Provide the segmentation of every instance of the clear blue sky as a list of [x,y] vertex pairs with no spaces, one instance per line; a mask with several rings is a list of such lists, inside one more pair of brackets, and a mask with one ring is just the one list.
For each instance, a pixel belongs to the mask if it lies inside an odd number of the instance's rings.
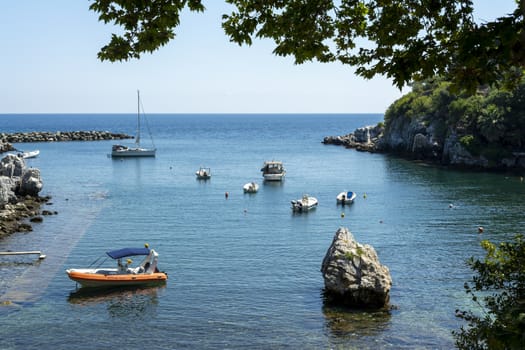
[[[108,42],[113,28],[98,21],[96,14],[88,9],[90,1],[55,0],[51,1],[31,0],[4,1],[0,15],[0,41],[2,49],[0,56],[0,113],[134,113],[136,104],[136,89],[140,90],[146,113],[382,113],[402,93],[385,78],[367,80],[354,76],[352,68],[335,63],[329,64],[311,63],[295,66],[291,58],[276,57],[272,53],[273,47],[271,41],[257,41],[250,47],[240,47],[229,42],[221,27],[221,15],[229,7],[221,0],[205,0],[207,11],[203,14],[185,13],[175,39],[155,53],[145,55],[139,60],[117,63],[100,62],[96,56],[99,49]],[[512,11],[516,6],[514,0],[475,0],[476,19],[489,20]]]

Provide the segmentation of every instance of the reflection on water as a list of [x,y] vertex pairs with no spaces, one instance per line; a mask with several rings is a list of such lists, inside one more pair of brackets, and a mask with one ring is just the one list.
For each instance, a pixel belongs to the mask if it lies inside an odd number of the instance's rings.
[[125,287],[96,289],[92,288],[81,288],[71,293],[68,298],[68,302],[75,305],[84,306],[88,306],[96,304],[105,304],[110,317],[121,318],[128,317],[141,319],[157,315],[157,308],[159,303],[157,291],[165,286],[147,287]]
[[326,323],[326,328],[331,337],[344,339],[365,337],[366,336],[375,336],[380,334],[388,327],[391,317],[390,311],[364,311],[344,309],[333,307],[327,307],[323,307],[323,312]]
[[380,334],[389,327],[391,319],[391,312],[388,308],[377,310],[354,309],[337,305],[323,294],[323,313],[325,320],[325,325],[328,335],[332,338],[340,340],[347,340],[351,338],[358,338],[374,336]]

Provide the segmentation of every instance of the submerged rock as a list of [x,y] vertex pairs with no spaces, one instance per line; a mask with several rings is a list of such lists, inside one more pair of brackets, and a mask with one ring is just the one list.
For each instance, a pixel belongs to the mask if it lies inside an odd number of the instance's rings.
[[380,264],[376,251],[372,246],[359,244],[347,228],[339,228],[323,260],[321,270],[324,279],[326,296],[337,303],[352,307],[380,309],[389,305],[389,294],[392,284],[392,279],[388,267]]

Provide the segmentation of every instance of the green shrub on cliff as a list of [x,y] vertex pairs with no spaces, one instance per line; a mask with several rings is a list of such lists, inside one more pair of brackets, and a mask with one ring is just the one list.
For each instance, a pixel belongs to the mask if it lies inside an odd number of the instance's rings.
[[480,89],[476,95],[464,94],[455,94],[450,91],[450,83],[438,78],[434,80],[414,83],[411,91],[393,103],[385,113],[385,122],[387,130],[390,123],[399,118],[417,118],[425,125],[432,123],[441,127],[437,135],[444,137],[447,131],[456,132],[465,148],[475,155],[483,155],[490,159],[499,159],[513,151],[525,149],[525,80],[513,91],[486,88]]

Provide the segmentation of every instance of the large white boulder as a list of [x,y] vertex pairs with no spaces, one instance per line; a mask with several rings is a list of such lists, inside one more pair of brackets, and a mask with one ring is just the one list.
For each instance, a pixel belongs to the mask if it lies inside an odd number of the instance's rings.
[[388,268],[380,263],[375,249],[371,246],[358,243],[347,228],[339,228],[323,260],[321,269],[325,285],[325,294],[333,300],[345,305],[360,308],[382,308],[388,306],[389,300],[389,294],[392,284],[392,279]]

